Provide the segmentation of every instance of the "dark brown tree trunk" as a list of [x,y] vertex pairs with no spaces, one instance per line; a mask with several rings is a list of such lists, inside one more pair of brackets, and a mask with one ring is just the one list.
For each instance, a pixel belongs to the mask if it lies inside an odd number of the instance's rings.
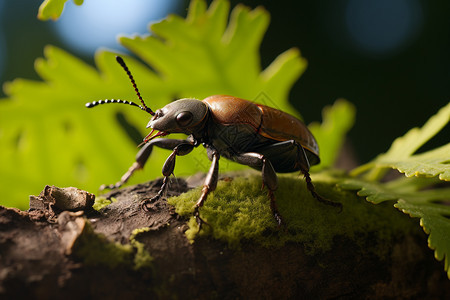
[[[91,209],[68,211],[58,198],[79,197],[80,207],[70,209],[80,209],[85,205],[90,206],[91,196],[78,190],[78,196],[68,195],[69,191],[48,186],[39,197],[31,198],[32,209],[26,212],[0,206],[0,298],[67,299],[93,298],[98,299],[164,299],[169,298],[192,299],[292,299],[305,298],[318,299],[341,298],[417,298],[438,299],[450,295],[450,282],[443,271],[443,266],[433,258],[432,251],[426,247],[426,234],[407,234],[388,247],[391,254],[384,260],[369,251],[361,252],[355,241],[340,237],[335,237],[333,249],[325,253],[307,254],[302,244],[290,243],[278,248],[265,248],[248,241],[243,241],[240,249],[231,249],[224,243],[208,238],[197,238],[193,244],[186,239],[184,232],[187,228],[186,221],[177,215],[171,206],[163,200],[154,203],[149,213],[139,209],[140,200],[155,194],[161,183],[161,179],[150,183],[128,187],[111,193],[107,197],[116,197],[116,201],[97,212]],[[187,184],[180,178],[177,186],[171,186],[172,195],[187,191]]]

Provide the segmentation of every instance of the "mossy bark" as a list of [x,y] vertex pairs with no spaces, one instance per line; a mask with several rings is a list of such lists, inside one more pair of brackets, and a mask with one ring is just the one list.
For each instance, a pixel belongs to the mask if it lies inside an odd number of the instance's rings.
[[[104,298],[113,299],[155,298],[206,299],[216,298],[227,299],[363,298],[443,298],[450,293],[450,282],[446,276],[442,265],[433,258],[432,251],[427,248],[426,235],[419,230],[411,229],[381,247],[379,238],[371,239],[372,233],[350,238],[343,235],[334,236],[331,249],[324,251],[313,251],[300,242],[287,242],[280,246],[263,246],[251,240],[241,241],[239,247],[230,247],[228,243],[214,239],[207,235],[196,237],[193,243],[186,238],[187,220],[177,214],[172,206],[161,200],[153,204],[149,212],[142,211],[139,206],[140,199],[151,197],[159,190],[160,180],[111,192],[105,196],[117,200],[98,211],[86,208],[83,213],[58,210],[54,205],[42,205],[27,212],[0,207],[0,298],[13,298],[28,297],[40,299]],[[171,186],[168,196],[180,194],[188,190],[187,185],[181,178]],[[388,254],[379,256],[376,251],[381,248]],[[411,227],[416,228],[417,224],[411,219]],[[399,213],[399,218],[409,218]],[[279,234],[284,235],[282,228]]]

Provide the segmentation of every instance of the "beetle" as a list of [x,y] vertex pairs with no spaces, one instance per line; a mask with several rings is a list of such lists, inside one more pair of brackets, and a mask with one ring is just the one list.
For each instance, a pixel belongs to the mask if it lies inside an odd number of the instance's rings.
[[[167,187],[169,178],[174,172],[176,157],[186,155],[201,144],[206,148],[211,165],[204,182],[201,194],[194,208],[194,216],[200,228],[205,221],[200,217],[199,211],[210,193],[217,187],[219,161],[220,157],[260,170],[262,174],[262,184],[267,188],[270,205],[274,218],[279,226],[284,223],[276,204],[274,192],[277,188],[277,173],[286,173],[300,171],[304,176],[308,190],[316,200],[329,205],[341,208],[341,204],[323,198],[316,192],[309,173],[310,166],[320,163],[318,143],[303,122],[289,114],[277,109],[232,96],[218,95],[208,97],[201,101],[187,98],[174,101],[155,111],[147,106],[142,98],[131,73],[121,57],[117,55],[116,60],[126,72],[142,105],[130,101],[117,99],[95,101],[86,104],[86,107],[91,108],[101,104],[122,103],[138,107],[152,116],[146,127],[152,130],[143,140],[142,147],[136,156],[136,160],[116,184],[104,185],[100,189],[110,189],[117,188],[125,184],[135,171],[143,168],[155,146],[173,151],[162,166],[163,182],[158,193],[153,198],[142,200],[141,207],[148,211],[148,205],[162,197]],[[188,135],[187,140],[161,138],[173,133],[182,133]]]

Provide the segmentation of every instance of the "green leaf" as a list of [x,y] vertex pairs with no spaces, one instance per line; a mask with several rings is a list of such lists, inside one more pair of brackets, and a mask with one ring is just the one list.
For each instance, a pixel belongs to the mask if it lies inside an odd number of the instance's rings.
[[374,160],[365,165],[359,167],[351,173],[356,176],[372,168],[371,172],[366,176],[370,180],[378,180],[384,175],[387,168],[391,168],[396,169],[409,177],[414,176],[422,176],[431,177],[438,176],[442,180],[450,181],[450,143],[436,149],[419,154],[414,154],[416,151],[448,124],[450,120],[450,103],[444,107],[434,116],[430,118],[422,128],[413,128],[402,137],[396,139],[389,150],[385,153],[380,155]]
[[323,109],[323,121],[321,124],[316,122],[309,125],[309,128],[317,140],[321,154],[320,153],[321,162],[319,165],[314,167],[314,170],[321,169],[332,166],[334,163],[345,140],[346,133],[350,130],[354,123],[356,111],[354,105],[343,99],[338,99],[333,106],[328,106]]
[[396,169],[403,173],[408,177],[415,176],[421,176],[432,177],[439,176],[440,180],[450,181],[450,142],[449,144],[421,154],[414,155],[405,160],[393,161],[385,160],[384,164]]
[[[38,19],[45,21],[51,19],[55,22],[60,16],[64,8],[65,2],[67,2],[67,0],[44,0],[44,2],[40,5],[38,13]],[[83,0],[73,0],[73,1],[76,5],[80,5],[85,1]]]
[[[61,186],[75,186],[96,192],[98,186],[116,182],[133,162],[139,142],[130,138],[128,132],[131,125],[143,138],[149,117],[139,110],[122,105],[107,105],[88,110],[83,104],[100,99],[137,99],[133,89],[125,73],[115,61],[115,54],[107,51],[97,51],[95,58],[96,69],[64,51],[55,47],[49,46],[44,50],[45,58],[37,60],[35,66],[37,72],[44,82],[21,79],[5,84],[4,89],[9,98],[0,100],[0,174],[3,179],[0,183],[3,194],[2,205],[27,208],[26,198],[30,194],[38,194],[46,184]],[[134,76],[147,104],[154,109],[160,108],[175,98],[188,97],[203,98],[210,95],[223,93],[258,101],[298,115],[288,101],[289,90],[307,65],[297,49],[290,49],[280,55],[265,70],[261,69],[258,49],[269,22],[269,15],[262,7],[251,10],[243,6],[234,7],[228,22],[229,6],[228,1],[214,1],[208,9],[204,1],[192,1],[186,20],[174,15],[151,27],[154,35],[148,36],[121,37],[121,42],[144,63],[130,57],[123,56]],[[178,157],[175,175],[182,176],[208,170],[210,162],[206,158],[205,150],[200,147],[187,157]],[[161,176],[161,166],[170,152],[156,148],[145,170],[134,175],[131,182],[140,182]],[[234,169],[242,167],[221,159],[221,168]]]
[[[396,201],[394,206],[403,212],[411,216],[420,218],[420,223],[424,230],[429,236],[428,241],[429,247],[435,251],[435,257],[439,260],[445,260],[444,265],[445,270],[450,278],[449,258],[450,254],[450,205],[450,188],[437,188],[442,180],[450,182],[450,143],[424,153],[414,154],[422,146],[450,122],[450,103],[428,120],[422,128],[413,128],[402,137],[396,139],[389,150],[385,153],[378,156],[375,160],[352,171],[352,175],[356,176],[368,172],[362,179],[350,179],[338,184],[344,189],[357,190],[357,194],[376,204],[386,201]],[[385,182],[379,182],[389,168],[395,169],[407,176]]]
[[[446,205],[440,205],[431,203],[419,205],[420,204],[410,203],[403,200],[399,200],[395,207],[407,214],[411,216],[420,218],[420,224],[425,232],[429,235],[428,242],[428,246],[435,251],[435,258],[440,261],[444,261],[444,268],[447,273],[448,278],[450,278],[450,265],[449,261],[450,255],[450,241],[449,237],[450,231],[450,206]],[[447,193],[447,197],[450,197],[450,193]]]
[[450,194],[450,188],[432,188],[440,181],[435,178],[410,178],[402,177],[393,181],[386,183],[370,182],[357,179],[350,179],[339,184],[339,187],[350,190],[358,190],[357,194],[376,204],[386,201],[394,200],[396,202],[394,206],[403,212],[413,217],[420,218],[420,224],[428,236],[429,234],[428,243],[429,247],[434,250],[436,259],[441,260],[445,260],[444,265],[445,270],[450,278],[449,260],[450,254],[450,241],[448,238],[450,234],[450,208],[449,204]]
[[431,188],[439,182],[434,178],[411,178],[401,177],[398,179],[386,183],[372,182],[359,179],[348,179],[338,185],[341,187],[350,190],[358,190],[357,194],[362,197],[366,197],[367,201],[377,204],[385,201],[403,199],[409,202],[419,204],[427,203],[431,201],[447,200],[450,196],[450,188],[432,189]]
[[[135,96],[123,71],[117,64],[110,64],[114,59],[114,53],[101,52],[95,57],[100,72],[67,53],[55,47],[46,47],[45,52],[46,59],[37,59],[35,67],[39,75],[47,81],[41,82],[19,79],[5,85],[4,90],[11,98],[0,101],[0,150],[2,189],[6,194],[1,205],[19,205],[12,201],[21,199],[20,207],[26,207],[26,199],[29,194],[38,194],[45,184],[53,184],[61,186],[76,186],[97,190],[99,179],[113,182],[117,180],[130,164],[136,152],[136,146],[116,120],[116,115],[122,107],[106,107],[97,111],[85,109],[84,103],[95,99],[110,98],[129,98]],[[136,126],[142,126],[138,120],[146,118],[137,110],[126,109],[126,114],[130,122]],[[136,68],[136,75],[143,79],[154,82],[157,78],[148,72],[142,73],[144,67]]]
[[[450,208],[449,204],[450,194],[450,188],[435,188],[441,180],[450,181],[450,143],[433,150],[418,154],[413,154],[430,139],[446,126],[450,119],[450,103],[430,118],[422,128],[414,128],[402,137],[396,139],[389,150],[371,162],[358,168],[351,173],[355,176],[368,171],[367,180],[357,179],[351,179],[339,184],[343,189],[358,190],[357,195],[365,197],[369,201],[375,203],[392,200],[397,202],[394,206],[410,216],[420,218],[420,223],[424,230],[429,236],[428,243],[430,248],[435,251],[435,257],[439,260],[445,260],[444,267],[450,279],[449,259],[450,251],[450,243],[448,239],[450,232]],[[382,179],[388,168],[394,168],[406,176],[393,181],[383,182],[376,182]]]

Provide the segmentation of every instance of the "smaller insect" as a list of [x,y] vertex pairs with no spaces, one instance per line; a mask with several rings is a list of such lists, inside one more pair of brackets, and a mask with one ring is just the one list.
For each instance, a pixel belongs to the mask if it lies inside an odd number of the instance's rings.
[[[86,107],[90,108],[101,104],[120,103],[135,106],[148,113],[152,116],[146,127],[152,130],[145,138],[133,164],[117,183],[101,187],[111,189],[121,187],[136,170],[143,168],[154,146],[172,150],[161,171],[164,176],[163,183],[159,191],[153,198],[144,200],[140,205],[144,210],[148,210],[148,205],[161,198],[168,185],[169,178],[174,172],[176,157],[189,154],[194,148],[203,145],[206,149],[211,166],[206,176],[201,195],[195,206],[194,215],[200,227],[204,222],[199,213],[199,209],[204,203],[209,193],[217,187],[219,162],[220,156],[261,171],[263,186],[267,187],[272,213],[278,225],[283,224],[283,219],[277,208],[274,193],[278,186],[276,172],[285,173],[299,171],[303,173],[308,189],[314,198],[323,203],[341,208],[341,204],[324,199],[316,192],[309,173],[310,166],[320,163],[318,146],[314,137],[302,121],[282,111],[232,96],[220,95],[211,96],[201,101],[196,99],[179,99],[154,112],[146,105],[142,98],[131,73],[121,57],[117,55],[116,60],[126,72],[142,105],[127,100],[103,100],[87,103]],[[173,133],[183,133],[189,136],[186,140],[160,138]]]

